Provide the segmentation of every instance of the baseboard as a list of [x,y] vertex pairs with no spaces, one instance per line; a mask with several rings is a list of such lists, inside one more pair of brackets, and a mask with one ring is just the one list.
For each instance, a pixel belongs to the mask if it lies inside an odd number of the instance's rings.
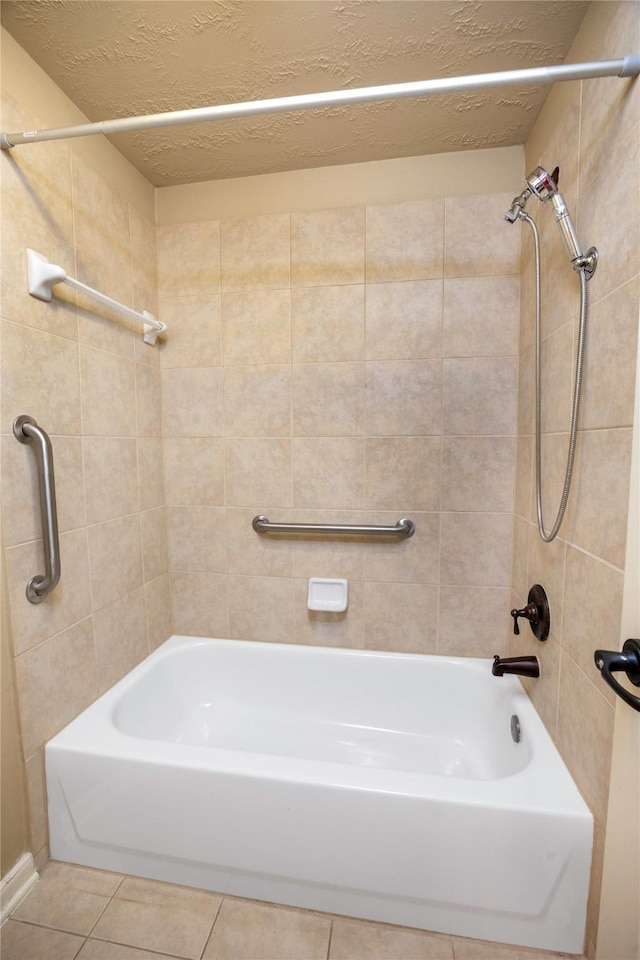
[[4,923],[11,913],[38,881],[39,876],[35,868],[33,857],[31,853],[26,853],[21,856],[13,867],[0,882],[0,923]]

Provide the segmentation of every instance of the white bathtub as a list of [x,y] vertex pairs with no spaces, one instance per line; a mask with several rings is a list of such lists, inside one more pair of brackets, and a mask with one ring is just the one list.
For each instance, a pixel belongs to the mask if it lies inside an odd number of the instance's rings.
[[[254,898],[467,936],[569,952],[582,952],[592,841],[592,818],[517,678],[493,678],[489,661],[182,637],[173,637],[46,745],[51,855],[57,859]],[[518,715],[522,741],[512,739],[511,716]]]

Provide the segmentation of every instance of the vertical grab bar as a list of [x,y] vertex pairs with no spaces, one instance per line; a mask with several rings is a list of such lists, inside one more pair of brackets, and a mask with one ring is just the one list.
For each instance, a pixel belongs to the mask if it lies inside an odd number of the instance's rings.
[[14,420],[13,429],[14,435],[19,442],[33,445],[37,463],[45,559],[45,576],[36,575],[27,583],[26,594],[29,601],[34,604],[41,603],[59,582],[61,572],[53,459],[51,443],[48,435],[31,416],[21,415]]

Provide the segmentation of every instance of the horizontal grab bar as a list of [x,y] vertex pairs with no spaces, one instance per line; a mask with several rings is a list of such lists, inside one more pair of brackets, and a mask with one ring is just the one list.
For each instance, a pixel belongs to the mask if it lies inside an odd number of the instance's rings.
[[45,561],[45,576],[35,576],[28,582],[26,590],[27,599],[34,604],[41,603],[45,598],[58,584],[61,572],[53,459],[51,443],[47,434],[31,416],[21,415],[14,421],[13,430],[16,439],[22,443],[32,445],[37,461]]
[[393,526],[337,524],[283,523],[272,523],[266,516],[258,515],[252,521],[253,529],[258,533],[309,534],[361,536],[393,536],[406,539],[414,535],[415,525],[410,519],[404,518],[400,520]]

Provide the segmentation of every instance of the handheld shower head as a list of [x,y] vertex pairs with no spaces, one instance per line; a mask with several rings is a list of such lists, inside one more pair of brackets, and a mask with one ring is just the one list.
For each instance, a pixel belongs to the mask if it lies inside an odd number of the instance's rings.
[[559,171],[557,166],[551,176],[543,167],[537,167],[530,176],[526,178],[526,184],[525,189],[519,196],[515,197],[510,208],[505,215],[505,219],[512,223],[523,217],[524,209],[527,200],[532,194],[542,201],[545,201],[557,193],[557,183]]
[[550,201],[554,211],[555,218],[562,236],[569,257],[575,271],[585,269],[589,278],[593,275],[597,264],[597,251],[592,247],[583,255],[568,209],[558,189],[559,175],[559,167],[555,168],[552,175],[543,167],[536,167],[532,173],[527,177],[525,190],[513,200],[511,207],[505,214],[505,219],[512,223],[519,219],[525,218],[524,207],[529,196],[534,195],[543,202]]
[[555,168],[551,175],[543,167],[536,167],[534,171],[526,179],[527,189],[543,202],[551,198],[558,193],[559,167]]

